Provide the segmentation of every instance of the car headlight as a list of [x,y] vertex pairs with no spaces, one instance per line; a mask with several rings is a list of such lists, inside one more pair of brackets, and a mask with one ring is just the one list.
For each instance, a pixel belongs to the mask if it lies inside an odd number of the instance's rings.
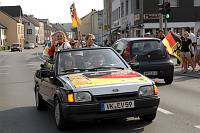
[[92,101],[92,97],[90,93],[88,92],[78,92],[76,93],[71,93],[67,95],[67,102],[71,103],[76,102],[87,102]]
[[139,96],[153,96],[154,94],[154,86],[152,85],[153,86],[150,85],[148,86],[144,86],[140,87],[138,92],[139,94]]

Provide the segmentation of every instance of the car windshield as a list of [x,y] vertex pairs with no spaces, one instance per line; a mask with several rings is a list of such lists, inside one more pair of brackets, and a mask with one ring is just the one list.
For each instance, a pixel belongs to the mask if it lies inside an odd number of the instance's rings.
[[64,74],[70,72],[75,72],[92,71],[103,70],[103,71],[107,70],[111,70],[122,69],[120,70],[128,69],[127,65],[123,62],[115,52],[111,49],[79,49],[81,50],[76,50],[66,51],[60,52],[58,56],[58,74]]
[[140,40],[138,41],[134,41],[130,42],[132,47],[132,53],[135,55],[143,55],[151,53],[151,52],[159,50],[162,51],[164,50],[164,47],[162,43],[160,42],[162,41],[156,40]]
[[17,47],[20,45],[18,44],[12,44],[12,46]]

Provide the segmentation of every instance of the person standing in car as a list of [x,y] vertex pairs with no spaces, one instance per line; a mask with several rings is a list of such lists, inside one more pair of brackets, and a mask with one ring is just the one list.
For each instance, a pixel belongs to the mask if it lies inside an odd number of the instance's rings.
[[86,42],[86,44],[85,48],[91,48],[100,47],[94,43],[95,41],[95,36],[94,35],[89,33],[85,38]]
[[67,38],[66,37],[65,33],[61,31],[57,32],[56,33],[56,40],[54,44],[52,44],[48,51],[49,56],[52,60],[53,59],[55,52],[58,51],[65,49],[71,49],[71,45],[69,43]]

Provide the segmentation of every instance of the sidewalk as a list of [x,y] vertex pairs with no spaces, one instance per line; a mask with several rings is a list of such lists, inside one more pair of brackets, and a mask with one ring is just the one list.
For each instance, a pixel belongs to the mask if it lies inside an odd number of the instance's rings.
[[175,75],[182,75],[196,78],[200,78],[200,68],[198,65],[195,69],[199,71],[192,72],[192,68],[190,66],[188,72],[186,73],[182,73],[181,69],[181,65],[178,65],[177,67],[176,63],[177,65],[176,61],[177,63],[176,58],[172,57],[171,58],[174,63],[174,66],[175,70],[174,68]]

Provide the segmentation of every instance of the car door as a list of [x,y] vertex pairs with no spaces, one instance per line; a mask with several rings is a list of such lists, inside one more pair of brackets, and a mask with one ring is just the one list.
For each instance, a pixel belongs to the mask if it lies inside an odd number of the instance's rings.
[[50,70],[51,73],[49,77],[47,77],[43,78],[41,82],[42,82],[43,92],[43,93],[45,96],[46,101],[50,103],[54,102],[51,100],[53,100],[52,98],[57,87],[56,84],[56,77],[54,76],[55,74],[53,73],[55,73],[54,69],[54,65],[52,65]]

